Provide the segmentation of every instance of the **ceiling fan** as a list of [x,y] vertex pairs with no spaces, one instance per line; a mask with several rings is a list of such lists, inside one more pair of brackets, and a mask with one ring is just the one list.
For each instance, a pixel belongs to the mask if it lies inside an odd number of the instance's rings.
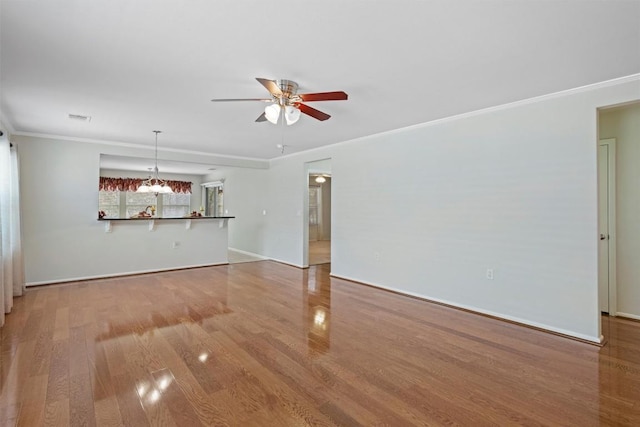
[[288,126],[298,121],[301,112],[316,119],[322,121],[329,119],[331,116],[323,112],[302,103],[306,102],[342,100],[347,100],[348,96],[345,92],[341,91],[299,94],[297,92],[299,86],[296,82],[289,80],[273,80],[261,78],[256,78],[271,94],[270,98],[217,99],[212,99],[213,102],[256,101],[271,103],[265,109],[265,111],[254,121],[259,122],[268,121],[276,125],[282,114]]

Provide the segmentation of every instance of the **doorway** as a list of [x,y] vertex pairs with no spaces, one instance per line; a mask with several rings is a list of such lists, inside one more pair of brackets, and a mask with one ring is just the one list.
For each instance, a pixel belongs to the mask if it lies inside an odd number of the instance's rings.
[[331,263],[331,190],[332,186],[331,165],[331,159],[324,160],[307,163],[307,196],[306,204],[307,210],[306,221],[306,266],[316,265]]
[[207,182],[201,184],[202,190],[202,197],[201,212],[206,216],[219,217],[224,216],[224,211],[223,196],[224,178],[219,181]]
[[[609,208],[607,212],[609,220],[609,239],[598,240],[599,245],[608,240],[609,262],[607,267],[602,265],[607,256],[599,256],[598,264],[599,270],[598,279],[599,295],[606,295],[606,291],[600,289],[601,281],[608,278],[609,296],[609,315],[640,320],[640,263],[636,260],[640,259],[640,227],[638,227],[638,206],[640,206],[640,186],[638,186],[638,172],[640,164],[640,100],[598,108],[598,134],[599,138],[598,153],[604,153],[605,149],[601,145],[606,144],[609,160],[606,165],[599,155],[598,170],[603,171],[608,165],[608,174]],[[598,174],[599,187],[606,187],[599,182],[606,174]],[[599,224],[604,212],[598,215]],[[608,276],[601,272],[605,271],[608,266]],[[604,233],[598,230],[598,238]],[[599,201],[606,198],[599,196]],[[599,204],[599,211],[604,208]]]

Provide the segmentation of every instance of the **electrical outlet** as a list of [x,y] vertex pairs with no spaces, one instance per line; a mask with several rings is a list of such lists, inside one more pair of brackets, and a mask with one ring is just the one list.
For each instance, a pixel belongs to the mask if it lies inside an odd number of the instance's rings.
[[486,278],[489,280],[493,280],[494,278],[494,270],[490,268],[486,270]]
[[177,249],[179,247],[180,243],[181,242],[176,241],[172,242],[172,246],[171,244],[172,249]]
[[378,252],[374,252],[374,259],[377,261],[381,260],[380,259],[380,253]]

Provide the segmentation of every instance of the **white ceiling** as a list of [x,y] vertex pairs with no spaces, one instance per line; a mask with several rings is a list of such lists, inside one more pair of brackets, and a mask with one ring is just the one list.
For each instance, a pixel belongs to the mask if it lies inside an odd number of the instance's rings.
[[[153,129],[163,130],[158,146],[199,152],[267,159],[283,155],[275,145],[285,143],[287,154],[514,101],[639,73],[640,69],[640,1],[405,0],[349,1],[344,0],[270,1],[256,0],[188,1],[128,0],[0,0],[0,105],[3,121],[17,133],[52,135],[154,146]],[[264,103],[211,103],[210,98],[263,97],[268,94],[254,77],[296,80],[302,92],[345,90],[350,100],[309,103],[333,117],[323,123],[306,116],[293,126],[284,128],[267,123],[253,123],[263,110]],[[68,113],[92,116],[89,123],[68,120]]]

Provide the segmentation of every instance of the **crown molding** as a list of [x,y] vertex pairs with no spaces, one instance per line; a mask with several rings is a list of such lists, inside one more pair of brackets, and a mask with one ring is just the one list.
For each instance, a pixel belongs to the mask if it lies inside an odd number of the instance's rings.
[[315,151],[323,150],[343,144],[356,142],[365,140],[373,136],[392,135],[414,129],[419,129],[485,114],[549,100],[608,87],[633,82],[640,81],[640,73],[636,73],[631,75],[573,88],[503,104],[472,111],[417,124],[352,139],[324,146],[314,148],[276,157],[269,160],[270,164],[272,162],[303,154],[311,154]]
[[[155,150],[154,146],[145,145],[115,141],[93,139],[58,135],[16,131],[11,135],[48,139],[55,139],[74,142],[78,142],[94,144],[146,150]],[[248,157],[220,154],[190,150],[162,147],[158,148],[158,152],[168,152],[193,155],[213,157],[223,159],[249,161],[253,162],[264,163],[268,168],[268,160],[259,158]]]

